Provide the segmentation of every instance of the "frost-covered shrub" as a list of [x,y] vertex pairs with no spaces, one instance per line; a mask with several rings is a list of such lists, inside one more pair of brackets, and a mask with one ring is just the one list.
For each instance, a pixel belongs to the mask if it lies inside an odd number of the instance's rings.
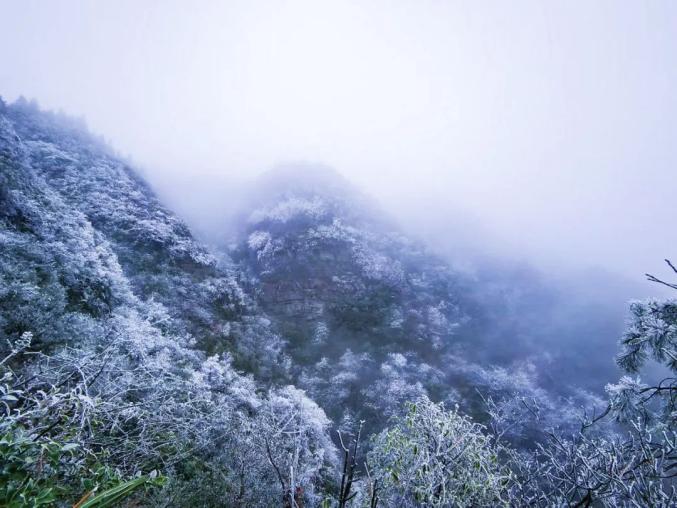
[[[31,355],[31,333],[25,332],[20,339],[11,344],[10,353],[0,361],[0,505],[10,507],[61,506],[94,497],[105,490],[112,499],[126,497],[131,494],[139,495],[139,488],[159,482],[152,480],[157,472],[148,470],[149,463],[136,462],[129,456],[130,465],[115,459],[115,453],[102,443],[111,427],[111,411],[102,400],[91,395],[87,385],[92,379],[86,362],[63,365],[49,376],[41,375],[39,369],[31,375],[16,373],[11,366]],[[47,358],[40,354],[33,367],[48,367]],[[143,469],[151,473],[150,477],[139,476]],[[113,414],[122,415],[122,408],[116,408]],[[130,483],[123,483],[134,476],[138,478]],[[117,489],[117,495],[107,489]],[[124,439],[129,438],[135,444],[132,436],[128,435]],[[110,506],[104,503],[97,506]]]
[[530,456],[514,454],[511,463],[514,472],[519,478],[511,492],[513,504],[519,506],[598,506],[611,508],[621,506],[673,507],[677,498],[673,482],[674,456],[677,451],[677,437],[673,431],[660,435],[641,425],[633,424],[628,433],[580,433],[567,436],[551,433],[547,442],[539,446],[538,451]]
[[[270,507],[292,491],[313,505],[319,497],[317,486],[323,484],[335,461],[335,449],[328,435],[329,422],[322,410],[301,391],[291,386],[262,393],[254,380],[235,372],[228,356],[206,358],[155,330],[135,314],[118,318],[116,333],[108,344],[84,348],[70,347],[49,355],[31,351],[27,359],[22,357],[30,346],[30,335],[26,332],[0,367],[0,435],[0,446],[27,449],[24,471],[36,480],[29,485],[52,493],[44,498],[73,502],[97,484],[101,489],[117,481],[159,469],[168,479],[165,490],[180,498],[193,500],[185,505],[193,505],[215,488],[214,479],[208,484],[195,483],[216,470],[222,503]],[[51,454],[44,466],[35,466],[42,445]],[[102,475],[105,471],[116,471],[107,481]],[[22,374],[15,374],[10,365],[19,366]]]
[[458,412],[458,408],[447,410],[443,405],[433,403],[424,396],[409,404],[406,415],[395,420],[392,425],[374,439],[373,448],[368,457],[370,475],[379,486],[379,499],[387,506],[397,507],[418,506],[496,506],[508,503],[508,486],[511,480],[511,474],[499,461],[500,450],[486,432],[485,428]]

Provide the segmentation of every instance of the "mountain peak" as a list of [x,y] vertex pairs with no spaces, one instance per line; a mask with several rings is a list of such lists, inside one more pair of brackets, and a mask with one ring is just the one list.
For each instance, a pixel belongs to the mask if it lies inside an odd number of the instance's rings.
[[392,229],[393,225],[370,196],[364,194],[347,179],[331,166],[317,163],[298,162],[279,165],[261,175],[253,185],[253,189],[244,210],[249,225],[256,225],[264,222],[282,224],[299,221],[306,223],[330,223],[337,219],[353,225],[363,224],[382,225],[381,229]]
[[276,195],[332,195],[343,194],[347,192],[355,193],[359,192],[333,167],[321,163],[317,163],[300,161],[301,162],[290,162],[277,165],[260,176],[257,182],[257,187],[263,192],[267,192]]

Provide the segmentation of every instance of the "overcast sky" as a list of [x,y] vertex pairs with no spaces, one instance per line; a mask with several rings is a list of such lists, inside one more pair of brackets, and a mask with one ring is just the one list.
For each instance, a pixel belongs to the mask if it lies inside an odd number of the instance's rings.
[[458,2],[454,1],[200,1],[0,1],[0,94],[10,101],[21,95],[36,98],[43,107],[85,116],[90,127],[143,167],[152,183],[199,204],[201,198],[187,182],[216,182],[247,178],[283,161],[308,160],[332,165],[401,218],[420,223],[425,217],[436,235],[444,237],[446,220],[477,225],[465,234],[493,237],[492,247],[537,261],[543,267],[603,265],[637,279],[647,270],[659,272],[662,258],[677,255],[677,1]]

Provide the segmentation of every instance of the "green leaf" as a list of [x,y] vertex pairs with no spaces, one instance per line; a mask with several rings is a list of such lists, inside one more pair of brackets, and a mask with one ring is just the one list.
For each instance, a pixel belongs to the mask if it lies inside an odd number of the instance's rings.
[[120,501],[133,493],[146,484],[159,485],[163,482],[164,478],[160,477],[156,478],[151,478],[147,476],[143,476],[124,483],[100,493],[98,495],[82,504],[80,508],[105,508],[113,506]]

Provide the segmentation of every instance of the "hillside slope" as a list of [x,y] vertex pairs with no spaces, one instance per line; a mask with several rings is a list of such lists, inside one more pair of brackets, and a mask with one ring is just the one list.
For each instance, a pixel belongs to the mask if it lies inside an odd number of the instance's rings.
[[[286,366],[281,339],[270,328],[269,322],[240,288],[235,277],[194,240],[183,223],[162,207],[144,182],[109,150],[69,119],[46,113],[24,103],[6,106],[0,100],[0,388],[2,395],[0,433],[3,437],[3,469],[0,480],[2,498],[39,496],[72,505],[94,486],[112,485],[158,469],[171,480],[157,498],[145,498],[144,505],[165,505],[167,499],[179,506],[218,505],[269,506],[284,496],[275,468],[294,472],[294,481],[309,504],[317,504],[316,485],[324,485],[335,454],[328,432],[330,424],[323,411],[301,391],[284,383]],[[53,455],[55,469],[43,465],[43,451],[57,446],[65,455]],[[295,432],[295,442],[287,440],[282,430]]]

